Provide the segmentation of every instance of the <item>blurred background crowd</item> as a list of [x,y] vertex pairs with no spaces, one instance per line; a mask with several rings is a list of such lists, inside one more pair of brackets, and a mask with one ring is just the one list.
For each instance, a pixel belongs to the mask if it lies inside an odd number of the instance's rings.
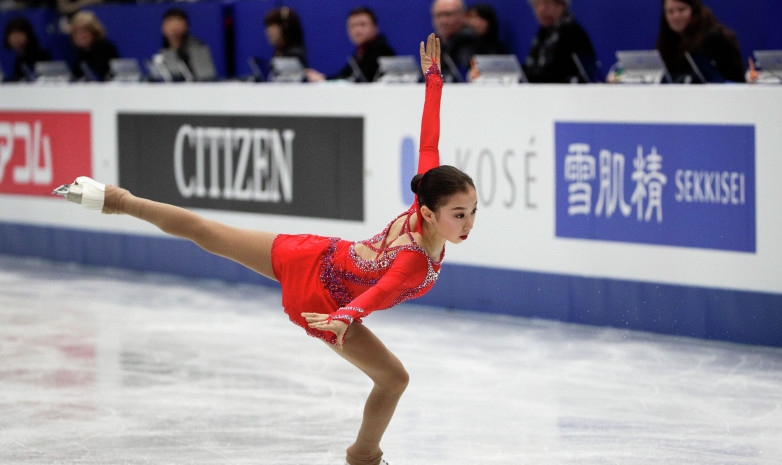
[[0,62],[5,81],[34,81],[41,70],[39,63],[64,62],[72,80],[104,81],[113,78],[112,60],[136,61],[143,79],[183,81],[242,80],[266,80],[276,72],[273,64],[295,60],[302,72],[297,79],[310,82],[334,81],[371,82],[379,78],[379,57],[416,54],[418,41],[434,30],[443,42],[443,71],[451,82],[467,82],[481,75],[474,58],[481,55],[515,56],[523,69],[524,79],[532,83],[577,83],[621,80],[621,70],[615,67],[616,50],[657,50],[668,70],[665,81],[676,83],[721,82],[752,82],[757,78],[751,56],[754,50],[782,49],[782,4],[776,0],[709,0],[651,0],[640,2],[621,0],[503,0],[487,1],[439,0],[415,2],[369,1],[360,5],[354,0],[272,2],[261,0],[178,2],[110,2],[106,0],[0,0],[0,25],[5,33]]

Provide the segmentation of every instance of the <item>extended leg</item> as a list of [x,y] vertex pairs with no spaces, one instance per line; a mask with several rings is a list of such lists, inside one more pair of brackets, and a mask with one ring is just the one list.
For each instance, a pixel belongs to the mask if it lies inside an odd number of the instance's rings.
[[396,408],[397,404],[409,381],[409,376],[399,359],[391,353],[371,331],[359,323],[353,323],[348,331],[343,349],[334,351],[360,369],[374,381],[374,386],[365,404],[363,419],[356,441],[347,450],[347,462],[351,465],[376,465],[380,463],[382,452],[379,444]]
[[103,207],[103,213],[124,213],[146,221],[158,227],[165,233],[190,240],[207,251],[235,261],[271,279],[276,280],[271,263],[271,247],[276,234],[268,232],[250,230],[229,226],[203,217],[180,207],[136,197],[126,190],[113,186],[106,186],[105,201]]

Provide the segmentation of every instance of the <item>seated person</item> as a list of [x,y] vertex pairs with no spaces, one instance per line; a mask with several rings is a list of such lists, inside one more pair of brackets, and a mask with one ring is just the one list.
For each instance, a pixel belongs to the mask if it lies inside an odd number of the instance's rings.
[[17,81],[32,80],[36,62],[47,61],[51,60],[51,54],[46,50],[41,47],[37,37],[29,21],[25,18],[20,16],[12,19],[8,22],[5,28],[4,43],[5,48],[15,52],[14,68],[12,73],[5,79],[9,81]]
[[[687,82],[700,83],[702,78],[709,82],[721,82],[728,81],[745,82],[744,65],[736,35],[729,29],[719,23],[709,8],[700,0],[663,0],[657,46],[674,82],[682,83]],[[696,72],[684,53],[688,52],[698,68]]]
[[[209,80],[214,78],[214,68],[210,50],[201,40],[190,34],[188,15],[183,9],[173,7],[167,10],[164,15],[161,26],[161,31],[163,38],[163,45],[160,51],[165,56],[166,52],[171,53],[187,67],[196,80]],[[212,70],[202,70],[195,66],[194,53],[203,53],[207,62],[205,65],[211,65]]]
[[310,82],[318,82],[327,79],[343,79],[358,82],[370,82],[374,80],[379,69],[378,58],[385,56],[394,56],[395,52],[378,29],[376,16],[372,10],[366,7],[357,7],[350,12],[347,19],[347,30],[350,40],[356,47],[352,57],[353,63],[348,63],[344,68],[334,75],[327,77],[323,74],[313,69],[307,69],[307,77]]
[[498,20],[496,12],[490,4],[484,3],[470,6],[467,11],[467,22],[474,32],[478,39],[475,54],[484,55],[489,55],[504,54],[508,53],[508,48],[500,41],[499,36]]
[[575,19],[570,7],[570,0],[529,0],[540,26],[532,42],[530,50],[523,64],[523,69],[530,83],[565,83],[575,81],[584,82],[583,76],[573,58],[573,54],[582,59],[595,60],[596,55],[589,36],[583,28]]
[[297,13],[292,9],[288,7],[280,7],[269,11],[265,17],[264,22],[266,36],[269,43],[273,48],[273,57],[293,57],[298,58],[304,68],[308,67],[307,53],[304,44],[303,33],[303,29]]
[[89,11],[82,11],[75,14],[71,21],[71,38],[77,49],[76,58],[71,67],[74,78],[104,80],[109,73],[111,59],[119,58],[119,54],[114,44],[106,38],[106,30],[95,14]]
[[442,62],[442,72],[446,81],[462,80],[465,73],[470,66],[473,57],[476,53],[479,45],[479,40],[475,33],[468,23],[466,11],[463,0],[434,0],[431,7],[432,22],[435,32],[441,43]]

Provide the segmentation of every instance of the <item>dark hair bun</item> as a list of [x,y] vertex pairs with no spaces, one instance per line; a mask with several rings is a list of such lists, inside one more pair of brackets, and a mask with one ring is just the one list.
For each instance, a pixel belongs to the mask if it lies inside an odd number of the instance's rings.
[[422,178],[423,178],[423,174],[417,174],[412,178],[411,183],[411,189],[413,193],[417,195],[418,194],[418,190],[419,184]]

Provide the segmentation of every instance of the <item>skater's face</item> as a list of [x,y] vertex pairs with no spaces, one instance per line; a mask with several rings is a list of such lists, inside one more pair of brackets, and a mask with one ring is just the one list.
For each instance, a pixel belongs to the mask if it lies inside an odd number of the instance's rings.
[[440,235],[448,241],[455,244],[460,243],[467,239],[469,234],[473,227],[477,210],[477,194],[475,188],[469,185],[466,190],[453,194],[449,197],[447,202],[436,211],[431,219],[432,224]]

